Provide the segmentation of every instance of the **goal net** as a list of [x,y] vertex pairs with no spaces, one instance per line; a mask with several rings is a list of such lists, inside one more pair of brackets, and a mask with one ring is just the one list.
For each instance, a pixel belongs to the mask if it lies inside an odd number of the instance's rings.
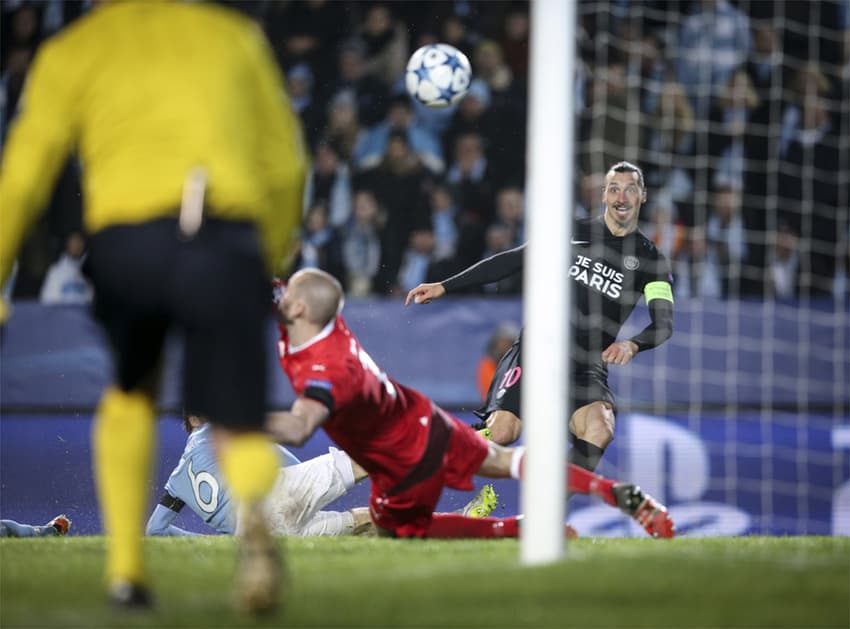
[[[613,163],[626,159],[643,167],[649,196],[641,214],[641,229],[670,260],[674,277],[675,327],[673,338],[660,348],[640,354],[628,367],[610,368],[610,381],[619,405],[617,436],[599,469],[636,482],[670,506],[681,531],[692,534],[850,534],[850,318],[848,314],[848,209],[850,205],[850,5],[840,2],[581,2],[579,8],[577,107],[578,214],[598,215],[605,171]],[[628,522],[613,518],[606,508],[577,504],[570,518],[586,533],[637,534]],[[646,312],[637,312],[620,338],[636,333],[647,324]]]

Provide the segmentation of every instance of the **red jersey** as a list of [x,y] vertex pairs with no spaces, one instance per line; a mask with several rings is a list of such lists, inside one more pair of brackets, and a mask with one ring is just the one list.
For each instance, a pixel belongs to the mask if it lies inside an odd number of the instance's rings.
[[432,402],[421,393],[397,383],[386,375],[362,347],[340,315],[315,337],[300,347],[290,347],[284,325],[280,327],[279,358],[297,396],[314,399],[326,405],[330,411],[330,416],[323,426],[328,436],[370,474],[373,483],[384,489],[395,486],[420,460],[426,447],[432,416]]

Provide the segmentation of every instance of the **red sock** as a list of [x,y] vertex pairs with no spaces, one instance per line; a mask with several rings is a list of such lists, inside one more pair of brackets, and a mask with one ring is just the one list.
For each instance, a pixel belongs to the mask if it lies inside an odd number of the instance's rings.
[[611,491],[615,482],[588,471],[574,464],[569,464],[568,475],[568,492],[573,493],[590,494],[598,497],[610,504],[616,506],[617,502]]
[[[609,504],[617,506],[617,502],[611,491],[615,482],[593,473],[574,464],[568,464],[568,484],[567,491],[571,493],[590,494],[598,497]],[[517,476],[522,479],[524,466],[525,452],[521,453],[511,464],[518,472]]]
[[467,538],[498,538],[509,537],[514,538],[518,536],[518,520],[516,516],[501,518],[490,517],[480,518],[472,518],[458,514],[448,513],[435,513],[427,533],[425,537],[432,538],[452,539]]

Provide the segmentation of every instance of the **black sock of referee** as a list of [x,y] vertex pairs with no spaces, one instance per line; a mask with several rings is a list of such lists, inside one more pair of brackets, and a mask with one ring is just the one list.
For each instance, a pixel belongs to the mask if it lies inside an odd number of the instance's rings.
[[580,467],[592,472],[598,465],[601,458],[604,453],[604,449],[577,437],[572,438],[573,447],[569,454],[569,458],[570,462]]

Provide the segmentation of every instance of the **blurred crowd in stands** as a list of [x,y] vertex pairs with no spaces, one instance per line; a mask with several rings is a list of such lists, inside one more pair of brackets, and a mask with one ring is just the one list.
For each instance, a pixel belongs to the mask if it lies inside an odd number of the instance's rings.
[[[623,158],[643,166],[649,191],[640,227],[671,259],[678,298],[847,296],[850,182],[850,0],[815,2],[696,0],[582,0],[578,9],[578,72],[576,80],[577,172],[573,173],[577,216],[599,215],[606,168]],[[224,2],[254,17],[264,29],[277,55],[294,108],[299,112],[313,157],[297,265],[321,267],[338,277],[353,296],[400,294],[421,282],[442,279],[481,258],[523,243],[526,111],[530,19],[528,3],[507,1],[362,2],[313,0],[285,1]],[[70,160],[44,216],[20,257],[13,295],[59,302],[91,299],[79,266],[84,253],[78,166]],[[1,138],[12,121],[27,69],[40,42],[92,8],[83,0],[2,1]],[[402,87],[405,63],[413,49],[432,42],[448,42],[468,54],[475,78],[467,96],[457,107],[432,111],[411,101]],[[494,294],[518,294],[521,277],[482,288]]]

